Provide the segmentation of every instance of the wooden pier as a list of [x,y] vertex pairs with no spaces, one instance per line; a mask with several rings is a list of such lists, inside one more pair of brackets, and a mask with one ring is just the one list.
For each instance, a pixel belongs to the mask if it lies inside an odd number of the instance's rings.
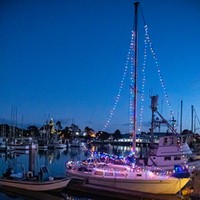
[[200,199],[200,169],[198,169],[194,171],[193,174],[192,181],[193,193],[190,195],[194,198],[192,199]]

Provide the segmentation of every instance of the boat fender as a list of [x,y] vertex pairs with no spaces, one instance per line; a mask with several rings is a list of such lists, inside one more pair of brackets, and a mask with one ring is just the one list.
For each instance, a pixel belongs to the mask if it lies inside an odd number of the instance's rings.
[[66,168],[68,169],[72,169],[72,164],[71,166],[70,162],[66,162],[65,165]]
[[28,179],[33,177],[33,172],[32,171],[28,171],[27,174],[26,174]]

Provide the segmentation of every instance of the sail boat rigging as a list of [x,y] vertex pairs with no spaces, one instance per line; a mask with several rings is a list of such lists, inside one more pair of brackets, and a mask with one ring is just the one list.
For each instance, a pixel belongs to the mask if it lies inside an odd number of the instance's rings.
[[[185,177],[181,178],[177,176],[181,174],[173,174],[173,176],[164,174],[161,169],[161,173],[153,171],[149,168],[145,166],[139,166],[132,162],[131,157],[130,158],[130,164],[119,163],[110,160],[106,158],[102,160],[101,158],[90,158],[81,162],[79,160],[78,162],[68,161],[66,165],[68,175],[73,178],[77,178],[83,180],[91,185],[96,185],[101,186],[105,188],[111,188],[129,191],[135,191],[151,193],[160,194],[175,194],[183,188],[184,186],[190,179],[189,177]],[[138,54],[137,39],[138,41],[137,32],[137,23],[138,1],[135,4],[135,41],[135,53],[134,66],[135,70],[134,79],[134,99],[133,132],[132,136],[133,140],[132,147],[135,152],[136,123],[136,115],[137,93],[137,80]]]
[[132,138],[133,136],[132,147],[133,151],[135,151],[136,145],[136,127],[137,117],[136,119],[137,115],[137,76],[138,60],[138,8],[139,2],[135,2],[134,5],[135,3],[135,41],[134,50],[135,54],[134,59],[134,100],[133,105],[134,109],[133,116],[133,129]]

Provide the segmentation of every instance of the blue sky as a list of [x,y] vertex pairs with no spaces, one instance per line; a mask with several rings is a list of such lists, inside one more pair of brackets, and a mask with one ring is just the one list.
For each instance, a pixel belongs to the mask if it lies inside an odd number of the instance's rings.
[[[73,122],[83,129],[88,126],[97,131],[103,128],[109,116],[117,95],[126,62],[131,36],[131,31],[133,27],[134,9],[134,1],[128,0],[102,0],[98,1],[88,0],[50,0],[46,1],[38,0],[0,1],[0,93],[0,123],[11,119],[11,106],[17,107],[17,124],[22,123],[22,115],[24,124],[32,124],[41,125],[51,117],[56,121],[60,120],[65,127]],[[142,0],[140,6],[149,29],[149,33],[159,64],[167,92],[175,118],[180,120],[180,103],[183,99],[183,128],[191,129],[191,105],[194,105],[196,112],[200,114],[200,90],[200,60],[199,56],[200,50],[200,0]],[[156,67],[149,53],[146,69],[146,78],[143,123],[148,125],[143,127],[144,131],[148,130],[151,116],[149,107],[150,103],[149,95],[159,95],[159,110],[166,119],[170,118],[169,111],[159,79]],[[117,107],[113,117],[106,130],[113,133],[118,128],[123,132],[129,132],[129,87],[129,78],[127,74]],[[139,18],[139,57],[138,82],[140,82],[143,57],[144,24],[140,13]],[[138,95],[138,103],[140,100],[140,95]]]

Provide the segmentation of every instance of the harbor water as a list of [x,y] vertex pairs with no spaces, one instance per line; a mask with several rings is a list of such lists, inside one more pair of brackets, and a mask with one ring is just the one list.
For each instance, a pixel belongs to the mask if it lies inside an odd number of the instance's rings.
[[[36,153],[34,166],[37,173],[41,166],[46,166],[49,172],[48,172],[50,176],[61,176],[65,175],[67,170],[65,165],[68,161],[72,160],[73,161],[77,161],[86,159],[91,156],[91,152],[95,152],[98,151],[115,155],[123,156],[127,156],[130,152],[131,148],[127,146],[122,146],[100,145],[92,146],[89,149],[84,146],[80,147],[72,147],[63,149],[47,150],[37,150]],[[0,152],[0,174],[2,175],[5,171],[9,164],[13,163],[19,163],[19,167],[23,167],[27,172],[29,168],[29,151],[22,150],[20,151],[14,151],[10,152],[8,151],[4,152]],[[99,196],[89,196],[91,195],[86,193],[84,194],[77,194],[79,193],[74,194],[69,192],[66,192],[61,194],[48,194],[48,199],[73,199],[80,200],[99,199]],[[4,191],[1,188],[0,193],[0,200],[11,200],[15,199],[19,200],[32,199],[37,199],[32,196],[30,198],[22,194],[14,192],[8,190]]]
[[[113,146],[109,144],[108,145],[104,145],[92,145],[89,149],[84,146],[80,147],[72,147],[63,149],[47,150],[37,150],[36,152],[34,164],[35,172],[39,172],[41,166],[46,166],[48,170],[49,175],[53,177],[54,176],[61,176],[66,175],[66,163],[69,161],[77,161],[86,159],[90,157],[92,152],[97,152],[108,153],[112,155],[116,155],[126,157],[131,151],[131,147],[127,146]],[[35,192],[30,194],[27,192],[13,191],[9,189],[0,189],[0,200],[25,200],[29,199],[36,200],[40,199],[43,200],[47,199],[49,200],[53,199],[54,200],[95,200],[104,199],[102,200],[110,199],[114,200],[114,197],[109,197],[95,194],[91,194],[89,191],[83,192],[79,192],[75,190],[71,191],[69,190],[65,190],[60,193],[51,192],[45,193],[39,193]],[[28,171],[30,163],[29,164],[30,159],[30,155],[29,151],[14,151],[10,152],[0,152],[0,176],[4,173],[9,164],[14,163],[20,163],[23,168]],[[136,150],[145,154],[147,151],[146,147],[141,147]],[[146,200],[146,198],[141,197],[140,200]],[[136,199],[133,196],[132,200]],[[194,199],[189,197],[188,197],[188,199]]]

